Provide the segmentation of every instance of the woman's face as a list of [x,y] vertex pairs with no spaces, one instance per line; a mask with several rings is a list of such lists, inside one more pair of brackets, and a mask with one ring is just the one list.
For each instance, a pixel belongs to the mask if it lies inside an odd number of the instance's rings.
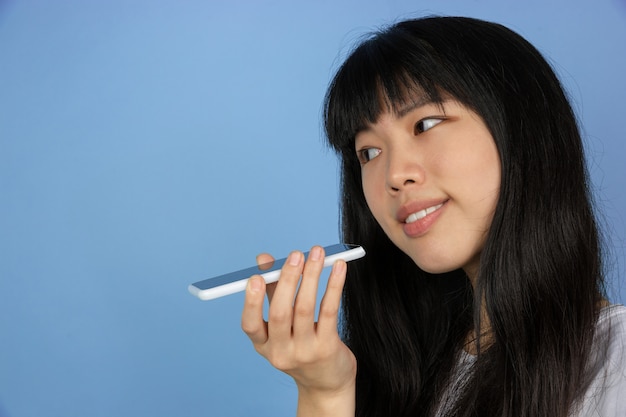
[[389,238],[423,270],[433,273],[443,273],[462,267],[472,280],[477,270],[480,255],[493,215],[498,197],[501,176],[499,155],[492,136],[480,117],[456,101],[449,100],[440,105],[429,103],[416,103],[407,106],[396,113],[383,113],[376,122],[357,134],[355,148],[362,167],[362,185],[367,203],[374,216]]

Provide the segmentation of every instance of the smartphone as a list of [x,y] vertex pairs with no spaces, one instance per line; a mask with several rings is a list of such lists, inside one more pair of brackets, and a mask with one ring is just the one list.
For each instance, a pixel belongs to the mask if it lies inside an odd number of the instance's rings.
[[[243,269],[200,281],[191,284],[188,288],[190,293],[202,300],[209,300],[245,290],[249,278],[253,275],[257,274],[262,276],[266,283],[276,282],[279,278],[281,269],[287,258],[283,258],[270,263]],[[358,245],[344,244],[337,244],[324,247],[325,254],[324,267],[330,266],[337,260],[341,259],[347,262],[353,260],[363,257],[365,253],[364,249]],[[305,252],[305,258],[308,258],[308,252]]]

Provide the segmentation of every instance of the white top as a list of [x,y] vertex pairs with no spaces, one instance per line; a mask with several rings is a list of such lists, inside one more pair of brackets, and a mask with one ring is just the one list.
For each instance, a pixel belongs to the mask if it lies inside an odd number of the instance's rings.
[[[597,368],[594,377],[585,394],[577,403],[573,405],[570,417],[626,417],[626,307],[622,305],[611,305],[602,309],[599,316],[595,335],[592,355],[590,359],[590,369]],[[468,379],[475,357],[462,350],[456,371],[456,377],[449,387],[435,416],[443,416],[450,407],[457,393]]]
[[[611,305],[602,310],[599,317],[596,331],[594,356],[591,360],[599,367],[596,375],[580,402],[570,415],[574,417],[626,417],[626,308],[622,305]],[[602,351],[601,347],[605,346],[608,342],[607,352]]]

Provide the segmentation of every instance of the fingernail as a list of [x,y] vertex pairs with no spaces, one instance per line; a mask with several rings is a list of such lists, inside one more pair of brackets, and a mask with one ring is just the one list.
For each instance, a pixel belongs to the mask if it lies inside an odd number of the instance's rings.
[[248,284],[248,288],[253,292],[259,292],[261,289],[261,285],[260,278],[256,277],[253,277],[249,279]]
[[333,264],[333,268],[332,268],[334,273],[343,273],[346,268],[346,264],[344,261],[338,260]]
[[311,250],[310,255],[310,259],[316,261],[318,261],[321,257],[321,248],[316,246]]
[[296,266],[299,264],[300,260],[300,252],[293,252],[289,255],[288,260],[288,264],[292,266]]

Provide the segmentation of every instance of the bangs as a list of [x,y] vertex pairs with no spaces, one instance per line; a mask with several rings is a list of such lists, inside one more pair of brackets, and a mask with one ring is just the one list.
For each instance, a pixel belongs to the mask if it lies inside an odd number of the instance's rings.
[[331,83],[326,96],[324,110],[324,121],[329,144],[339,153],[353,153],[354,139],[357,133],[376,121],[383,112],[397,113],[398,109],[410,104],[442,103],[442,96],[451,96],[447,91],[434,81],[435,73],[441,76],[444,72],[440,63],[434,61],[431,47],[419,41],[386,34],[378,34],[377,36],[364,42],[355,50],[338,71]]

